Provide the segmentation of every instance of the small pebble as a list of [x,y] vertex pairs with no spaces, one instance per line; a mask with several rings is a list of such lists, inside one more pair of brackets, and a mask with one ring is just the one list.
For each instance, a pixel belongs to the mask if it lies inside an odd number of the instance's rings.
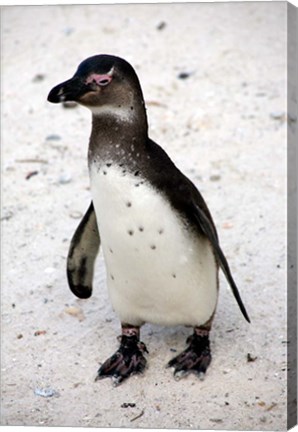
[[49,267],[47,268],[43,271],[47,274],[51,274],[55,272],[56,270],[56,269],[52,267]]
[[258,357],[253,357],[249,352],[247,355],[247,362],[254,362],[257,358]]
[[189,78],[191,74],[191,73],[186,72],[182,72],[178,74],[178,78],[183,80]]
[[275,111],[270,113],[270,117],[274,120],[284,120],[285,118],[285,113],[282,111]]
[[213,418],[215,419],[210,419],[211,422],[217,423],[221,423],[224,421],[222,419],[218,418]]
[[225,229],[229,229],[233,228],[233,224],[229,222],[226,222],[222,224],[222,228]]
[[48,333],[44,330],[39,330],[34,332],[34,336],[46,335],[44,334]]
[[74,211],[70,213],[69,216],[74,219],[81,219],[83,215],[82,214],[82,213],[78,211]]
[[36,83],[39,82],[43,81],[45,79],[45,75],[41,73],[37,73],[39,74],[36,74],[32,81]]
[[72,180],[72,176],[68,173],[62,173],[59,177],[58,181],[60,185],[61,184],[67,184],[71,182]]
[[74,306],[69,306],[64,309],[64,312],[71,316],[72,316],[78,319],[80,322],[84,320],[85,318],[83,311],[81,308]]
[[162,21],[157,25],[156,29],[157,27],[157,30],[163,30],[166,26],[167,25],[166,22]]
[[48,397],[59,396],[59,393],[55,390],[51,388],[36,388],[34,391],[35,395],[43,397],[48,398]]
[[61,136],[57,134],[51,134],[47,136],[46,139],[48,141],[57,141],[61,140]]
[[63,31],[66,36],[68,36],[72,34],[75,30],[73,27],[65,27]]
[[210,181],[219,181],[221,178],[221,176],[219,175],[211,175],[210,177]]

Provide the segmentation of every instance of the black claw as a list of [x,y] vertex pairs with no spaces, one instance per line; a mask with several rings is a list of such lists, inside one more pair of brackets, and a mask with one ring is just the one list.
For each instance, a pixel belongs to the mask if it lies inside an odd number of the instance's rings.
[[201,378],[206,372],[211,362],[211,353],[209,343],[209,336],[201,336],[194,334],[187,339],[187,342],[189,344],[188,348],[181,353],[177,356],[170,360],[166,367],[174,367],[174,374],[175,378],[180,378],[186,376],[190,373],[193,373],[197,375]]
[[146,365],[146,360],[142,352],[148,352],[144,343],[140,342],[136,336],[122,336],[120,346],[114,355],[104,362],[104,363],[99,369],[95,381],[108,377],[112,378],[114,385],[116,386],[132,375],[136,374],[140,374],[144,372]]

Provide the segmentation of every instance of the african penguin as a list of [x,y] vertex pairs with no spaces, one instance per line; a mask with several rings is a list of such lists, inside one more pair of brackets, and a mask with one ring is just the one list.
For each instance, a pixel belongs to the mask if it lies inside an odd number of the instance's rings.
[[182,325],[194,327],[193,333],[187,340],[188,348],[167,364],[174,369],[174,377],[179,378],[191,372],[203,377],[211,361],[209,335],[218,300],[218,268],[222,269],[245,318],[250,321],[220,246],[215,226],[205,201],[196,187],[174,164],[162,148],[149,138],[146,110],[140,83],[132,66],[126,60],[110,55],[96,55],[83,61],[72,78],[54,87],[49,93],[48,100],[53,103],[74,101],[90,109],[92,113],[92,130],[89,144],[88,161],[91,185],[92,201],[72,239],[67,260],[67,274],[70,288],[77,297],[84,298],[91,296],[94,264],[101,243],[107,271],[107,285],[112,305],[121,322],[122,329],[119,350],[98,369],[97,378],[112,377],[115,386],[133,374],[144,372],[146,347],[140,340],[140,327],[145,323],[153,323],[167,326]]

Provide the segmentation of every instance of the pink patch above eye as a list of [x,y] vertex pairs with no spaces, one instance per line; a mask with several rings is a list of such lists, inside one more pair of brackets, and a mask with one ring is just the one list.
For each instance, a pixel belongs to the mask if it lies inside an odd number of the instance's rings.
[[98,74],[92,73],[94,74],[89,75],[87,79],[86,80],[86,84],[95,83],[100,86],[104,86],[109,84],[112,80],[112,76],[107,74]]

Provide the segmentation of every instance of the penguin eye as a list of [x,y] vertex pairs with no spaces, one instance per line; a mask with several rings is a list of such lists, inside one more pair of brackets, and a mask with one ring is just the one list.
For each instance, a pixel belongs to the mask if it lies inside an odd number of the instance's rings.
[[[108,79],[108,78],[104,78],[100,80],[96,83],[100,86],[105,86],[109,84],[111,80]],[[95,79],[94,82],[96,82]]]
[[102,86],[102,87],[107,85],[111,82],[113,78],[111,75],[107,74],[100,74],[92,73],[92,74],[88,76],[85,82],[88,86],[88,84],[95,84],[98,86]]

